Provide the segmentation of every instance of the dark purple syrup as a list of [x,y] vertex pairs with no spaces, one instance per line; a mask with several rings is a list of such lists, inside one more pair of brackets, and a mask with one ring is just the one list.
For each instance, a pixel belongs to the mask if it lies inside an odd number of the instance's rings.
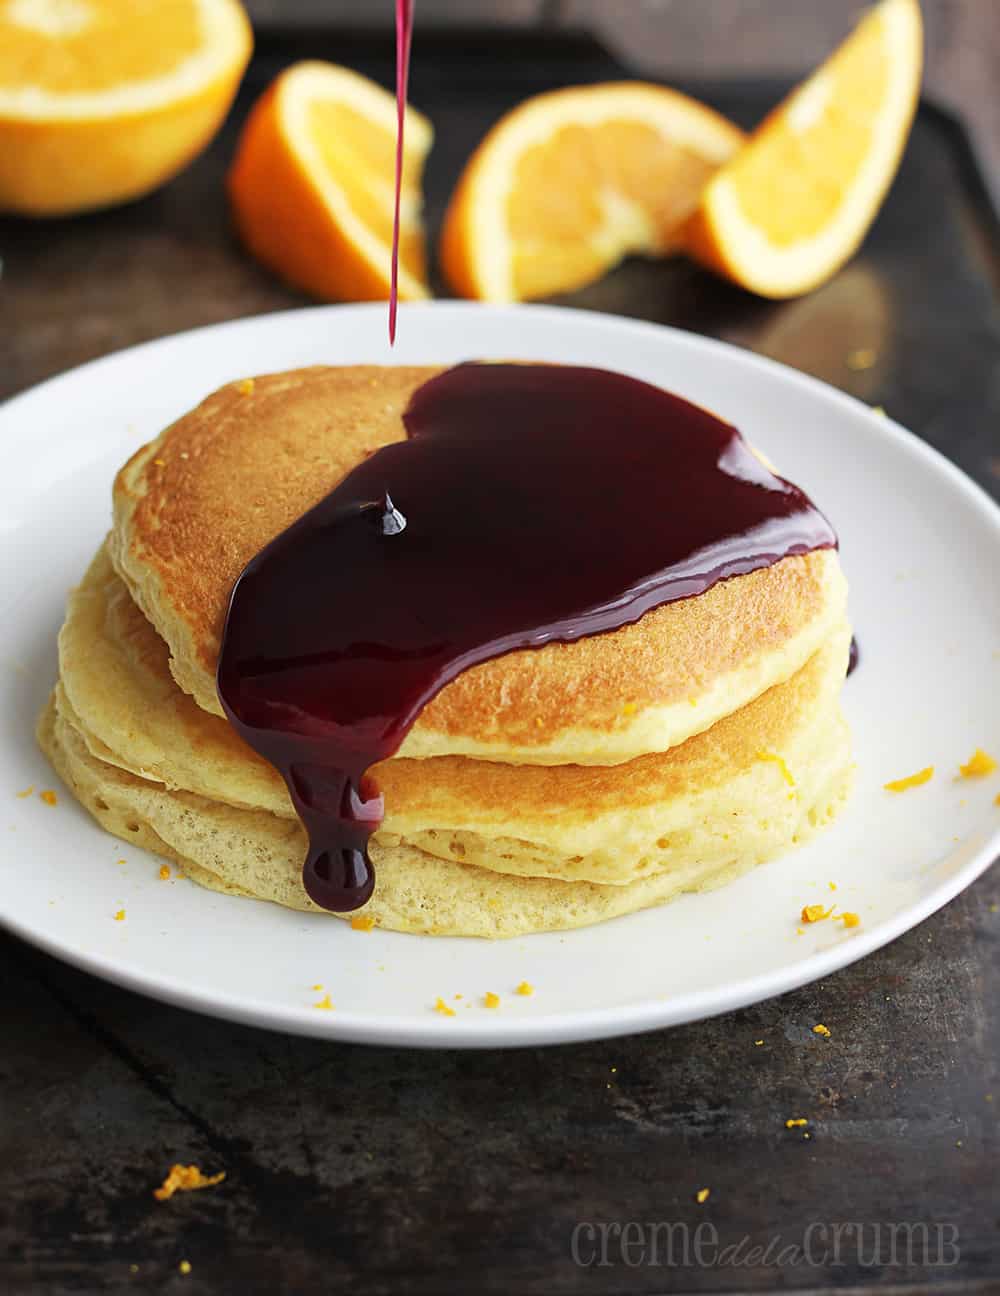
[[701,409],[649,385],[603,370],[555,366],[468,364],[436,376],[414,393],[404,419],[409,439],[380,448],[246,566],[232,594],[218,673],[218,694],[242,738],[282,772],[310,839],[303,880],[309,896],[324,908],[344,912],[364,904],[375,884],[366,844],[382,820],[383,802],[365,771],[397,750],[424,705],[462,670],[507,652],[617,629],[658,605],[701,594],[720,580],[770,565],[784,557],[836,545],[835,532],[802,492],[763,467],[737,430]]
[[846,675],[849,676],[854,672],[858,665],[860,660],[860,650],[856,636],[852,636],[849,651],[849,657]]

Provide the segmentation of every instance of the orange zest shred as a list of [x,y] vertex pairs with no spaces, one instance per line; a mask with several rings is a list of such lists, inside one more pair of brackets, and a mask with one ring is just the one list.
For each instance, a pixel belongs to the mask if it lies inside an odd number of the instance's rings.
[[316,1009],[327,1011],[333,1011],[333,1006],[330,994],[326,993],[323,998],[316,1002],[313,1006]]
[[834,892],[837,890],[837,886],[835,882],[829,880],[828,885],[830,891]]
[[250,377],[237,382],[236,387],[237,391],[243,395],[248,395],[253,392],[255,384],[254,379]]
[[56,792],[51,789],[47,789],[40,792],[39,795],[40,799],[46,804],[50,806],[56,806],[58,798]]
[[522,981],[516,988],[515,994],[526,997],[534,994],[534,987],[528,981]]
[[153,1196],[160,1201],[169,1200],[177,1191],[190,1191],[213,1186],[223,1181],[227,1174],[223,1171],[211,1176],[205,1176],[197,1165],[173,1164],[161,1186],[153,1190]]
[[980,748],[977,748],[967,762],[960,766],[960,777],[966,778],[983,777],[996,771],[998,767],[997,760]]
[[815,1024],[812,1029],[814,1033],[825,1038],[830,1038],[831,1033],[828,1027],[821,1023]]
[[785,760],[780,754],[766,751],[758,751],[756,758],[761,761],[771,762],[777,764],[784,779],[788,786],[792,787],[796,786],[795,779],[790,769]]
[[754,1046],[763,1046],[765,1041],[762,1039],[758,1039],[754,1041]]
[[695,1198],[698,1204],[704,1204],[708,1199],[710,1194],[710,1190],[708,1187],[699,1189],[695,1195]]
[[932,764],[913,774],[900,779],[887,782],[884,786],[885,790],[895,793],[899,793],[924,784],[930,781],[934,774],[935,768]]
[[846,911],[836,916],[836,920],[842,921],[846,928],[853,928],[860,925],[861,920],[858,914],[848,911]]
[[34,783],[26,788],[16,793],[17,799],[24,799],[31,796],[34,791]]
[[806,1126],[808,1123],[808,1118],[797,1117],[799,1118],[788,1118],[785,1122],[785,1127],[789,1129]]
[[808,924],[826,920],[832,916],[834,907],[826,908],[821,904],[813,904],[802,907],[800,918],[801,921]]
[[125,909],[121,909],[115,913],[114,918],[115,922],[121,922],[125,920],[126,914]]
[[448,1005],[443,998],[439,996],[436,1000],[434,1007],[434,1011],[446,1017],[453,1017],[456,1015],[455,1010]]
[[493,992],[487,992],[484,996],[484,1007],[494,1009],[500,1006],[500,996]]
[[179,1262],[178,1269],[181,1274],[187,1276],[192,1272],[192,1265],[188,1260],[184,1259]]
[[160,881],[165,881],[170,879],[171,874],[169,866],[165,865],[162,865],[159,870],[158,874]]
[[351,918],[350,923],[352,930],[363,932],[370,932],[375,926],[375,920],[373,916],[365,914],[357,914]]

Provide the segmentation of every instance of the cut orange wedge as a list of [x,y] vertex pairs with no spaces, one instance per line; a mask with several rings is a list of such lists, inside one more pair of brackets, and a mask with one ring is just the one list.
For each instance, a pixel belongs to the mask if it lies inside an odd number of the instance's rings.
[[682,94],[659,86],[639,83],[612,83],[558,90],[529,99],[505,116],[489,133],[465,169],[447,210],[441,245],[442,265],[453,287],[463,296],[493,301],[515,301],[576,289],[601,276],[630,252],[659,257],[677,249],[677,231],[696,208],[704,184],[744,141],[743,132],[719,114]]
[[737,156],[711,179],[685,237],[689,252],[702,263],[758,294],[779,299],[804,293],[830,277],[855,251],[868,229],[898,168],[918,100],[922,65],[922,25],[918,0],[882,0],[823,65],[766,118]]
[[[302,62],[284,72],[254,106],[241,137],[228,180],[234,219],[245,244],[259,260],[308,294],[331,300],[380,300],[389,294],[394,191],[396,112],[394,97],[370,80],[345,68],[320,62]],[[434,138],[429,120],[411,107],[406,112],[399,264],[399,299],[427,297],[420,183],[424,160]]]
[[0,209],[35,215],[58,215],[104,206],[144,194],[172,176],[210,141],[225,116],[251,53],[252,37],[246,14],[234,0],[58,0],[6,0],[0,4]]

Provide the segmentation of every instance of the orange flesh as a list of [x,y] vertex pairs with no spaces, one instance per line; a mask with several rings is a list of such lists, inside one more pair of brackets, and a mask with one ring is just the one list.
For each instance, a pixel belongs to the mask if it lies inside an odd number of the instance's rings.
[[[627,120],[611,120],[595,126],[567,125],[523,154],[517,166],[507,208],[507,224],[514,247],[513,276],[517,296],[528,297],[572,289],[597,277],[627,251],[662,253],[672,246],[671,234],[692,211],[702,187],[714,169],[710,162],[672,143],[651,125]],[[635,227],[622,245],[622,234],[610,234],[615,210],[633,209]]]
[[[395,162],[395,137],[350,106],[329,100],[317,100],[309,106],[309,129],[326,171],[335,181],[355,216],[383,243],[391,245],[393,223],[391,193]],[[423,279],[425,274],[425,258],[422,232],[404,225],[400,233],[400,264],[412,276]],[[419,195],[421,164],[419,158],[404,154],[403,192]]]
[[872,147],[872,124],[883,103],[888,88],[889,62],[876,27],[871,38],[850,44],[835,55],[822,72],[825,105],[814,121],[801,131],[794,128],[786,108],[771,118],[730,165],[727,174],[736,191],[746,219],[766,231],[770,241],[784,247],[811,237],[828,225]]
[[[32,0],[21,0],[19,9],[8,3],[0,5],[0,88],[32,86],[51,94],[94,93],[168,74],[202,47],[201,21],[194,0],[145,0],[141,21],[137,21],[136,0]],[[13,20],[18,11],[26,16],[23,22]],[[37,14],[37,25],[30,19]]]

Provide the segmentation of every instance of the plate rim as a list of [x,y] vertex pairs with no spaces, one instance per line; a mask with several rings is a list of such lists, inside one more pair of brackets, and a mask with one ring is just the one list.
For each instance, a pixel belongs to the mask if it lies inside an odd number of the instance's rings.
[[[137,970],[119,960],[49,936],[43,927],[24,922],[0,905],[0,928],[61,961],[127,989],[185,1009],[255,1027],[344,1042],[426,1048],[493,1048],[553,1045],[636,1034],[703,1019],[770,999],[847,967],[919,925],[973,883],[1000,855],[1000,822],[962,864],[892,916],[798,962],[711,988],[623,1005],[476,1022],[465,1020],[459,1030],[444,1020],[418,1019],[412,1014],[371,1016],[347,1010],[326,1017],[296,1004],[280,1005],[210,989],[194,989],[170,976]],[[515,319],[526,312],[559,322],[572,315],[573,326],[630,334],[716,355],[726,362],[757,369],[865,420],[874,435],[888,442],[895,452],[921,460],[939,476],[944,476],[993,532],[1000,551],[1000,505],[974,480],[936,448],[863,401],[815,377],[733,343],[663,324],[579,308],[541,304],[492,305],[446,300],[401,306],[401,327],[427,313]],[[300,307],[209,324],[124,347],[54,375],[0,402],[0,436],[18,418],[21,405],[58,396],[58,389],[106,367],[209,334],[283,326],[310,317],[385,314],[384,302]]]

